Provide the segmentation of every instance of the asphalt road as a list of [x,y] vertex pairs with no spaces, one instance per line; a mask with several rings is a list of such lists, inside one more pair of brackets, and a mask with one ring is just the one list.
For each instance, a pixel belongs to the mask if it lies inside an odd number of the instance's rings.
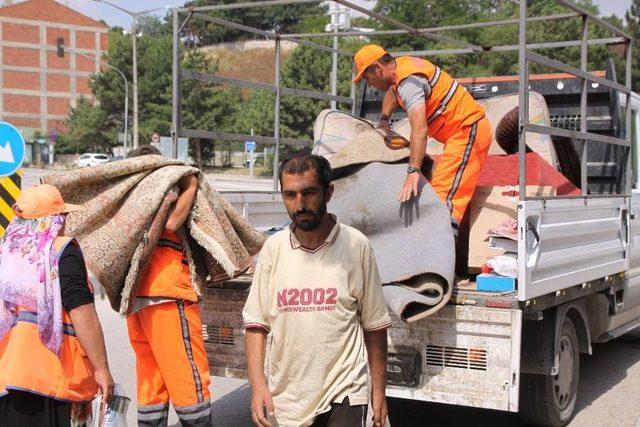
[[[594,354],[581,356],[581,375],[576,413],[570,427],[640,427],[640,331],[633,332],[606,344],[594,345]],[[408,410],[405,419],[417,421],[408,425],[436,427],[443,426],[505,427],[523,425],[516,415],[502,412],[434,404],[423,404]],[[110,363],[115,380],[122,385],[127,395],[135,397],[135,366],[133,354],[129,344],[124,320],[111,310],[106,301],[98,301],[98,308],[106,339]],[[214,425],[228,427],[248,427],[252,425],[249,413],[250,389],[245,381],[213,376],[211,387]],[[135,426],[135,403],[132,403],[128,415],[129,425]],[[178,425],[175,413],[171,412],[169,425]]]
[[[570,426],[575,427],[640,427],[640,331],[635,331],[611,342],[592,346],[595,354],[581,356],[581,376],[575,417]],[[112,311],[106,301],[98,300],[97,305],[105,333],[110,363],[116,381],[122,385],[126,394],[132,397],[133,401],[129,411],[129,425],[135,426],[135,366],[133,354],[127,336],[125,321]],[[432,404],[424,404],[407,412],[406,420],[416,420],[415,426],[455,426],[500,427],[522,425],[517,416],[501,412]],[[250,390],[245,381],[214,377],[212,383],[213,420],[216,426],[231,427],[243,427],[252,425],[249,413]],[[258,189],[267,190],[271,188],[271,181],[262,179],[250,181],[246,178],[212,175],[207,177],[216,189],[227,190]],[[40,177],[51,172],[37,169],[25,169],[23,188],[37,183]],[[178,425],[173,410],[170,416],[170,425]]]

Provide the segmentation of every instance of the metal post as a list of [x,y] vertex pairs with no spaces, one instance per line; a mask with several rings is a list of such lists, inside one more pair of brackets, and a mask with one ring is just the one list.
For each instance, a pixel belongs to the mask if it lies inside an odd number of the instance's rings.
[[173,11],[173,52],[172,75],[172,79],[173,83],[172,88],[172,124],[171,128],[172,146],[172,158],[177,159],[178,143],[179,131],[180,125],[179,121],[181,102],[180,97],[179,60],[179,47],[178,24],[178,12],[175,8]]
[[351,110],[351,114],[355,116],[357,112],[356,109],[356,103],[357,87],[355,83],[353,83],[353,78],[355,78],[355,67],[352,66],[352,70],[351,85],[350,97],[352,101]]
[[526,57],[526,47],[527,35],[526,37],[527,23],[526,19],[527,11],[527,1],[520,1],[519,4],[519,196],[521,201],[526,200],[526,134],[524,126],[529,120],[529,75],[528,71],[529,67],[529,63]]
[[[627,150],[626,180],[625,193],[630,194],[632,191],[632,157],[634,150],[632,146],[633,143],[632,138],[631,92],[629,92],[626,97],[625,138],[629,145]],[[626,45],[626,61],[625,84],[628,89],[631,89],[632,83],[632,42],[630,38]]]
[[131,36],[132,36],[133,55],[132,62],[133,84],[133,148],[136,149],[139,143],[138,134],[138,94],[137,61],[137,19],[134,17]]
[[122,77],[124,78],[125,84],[125,96],[124,119],[124,140],[123,144],[124,148],[124,158],[127,158],[127,149],[128,143],[127,139],[128,133],[128,84],[126,79],[123,74]]
[[[580,61],[581,70],[585,72],[587,71],[588,57],[588,16],[582,16],[582,33],[581,56],[581,63]],[[582,143],[581,170],[581,194],[586,196],[588,193],[588,173],[587,166],[588,144],[588,140],[583,140]],[[581,102],[580,111],[581,115],[580,122],[580,132],[587,132],[587,111],[588,81],[584,77],[582,80]]]
[[128,130],[128,81],[126,77],[122,71],[115,67],[92,56],[87,55],[77,51],[71,48],[65,47],[65,50],[94,61],[99,64],[111,69],[120,75],[123,79],[125,92],[124,113],[124,149],[125,153],[124,157],[126,158],[127,154],[127,138],[126,138]]
[[[331,93],[333,96],[337,96],[337,91],[338,69],[338,54],[336,50],[332,54],[332,63],[331,86]],[[338,50],[338,37],[333,37],[333,48]],[[335,99],[331,101],[331,109],[336,111],[337,107],[337,103]],[[337,32],[337,25],[334,30],[334,32]]]
[[[250,171],[249,176],[250,174],[250,179],[253,179],[254,177],[254,150],[250,150],[249,155],[249,165]],[[252,128],[251,128],[251,134],[253,137],[254,133],[254,129]]]
[[281,95],[281,79],[280,60],[281,40],[278,36],[275,41],[275,78],[276,92],[275,107],[274,130],[274,136],[276,141],[275,145],[273,167],[273,190],[278,192],[278,170],[279,166],[280,132],[280,117]]
[[[335,97],[337,94],[337,87],[338,59],[338,55],[337,51],[338,47],[338,36],[333,36],[333,43],[332,63],[331,84],[331,94]],[[338,33],[338,27],[339,21],[338,17],[339,11],[339,4],[332,2],[331,5],[332,9],[331,14],[331,19],[332,29],[334,33]],[[337,110],[337,104],[336,100],[332,100],[330,106],[332,110]]]

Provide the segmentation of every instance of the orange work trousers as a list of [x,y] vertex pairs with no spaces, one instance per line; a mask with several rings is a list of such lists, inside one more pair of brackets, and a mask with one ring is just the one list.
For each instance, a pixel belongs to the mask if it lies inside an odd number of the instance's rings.
[[138,426],[166,426],[170,401],[172,403],[180,421],[183,426],[211,426],[210,390],[210,377],[207,357],[204,345],[199,307],[196,303],[179,300],[162,303],[146,307],[127,317],[129,338],[136,355],[138,417]]
[[444,143],[444,150],[437,163],[431,179],[431,186],[448,208],[453,219],[459,224],[475,191],[482,167],[486,159],[492,140],[492,130],[488,119],[484,118],[471,125],[461,128],[459,132],[448,138]]

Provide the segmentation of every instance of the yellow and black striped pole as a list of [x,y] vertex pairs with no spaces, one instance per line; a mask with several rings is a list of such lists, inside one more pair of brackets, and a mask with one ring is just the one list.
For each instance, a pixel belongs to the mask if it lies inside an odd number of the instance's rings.
[[19,197],[21,189],[22,170],[19,170],[11,176],[0,177],[0,237],[4,234],[7,227],[14,215],[12,207]]

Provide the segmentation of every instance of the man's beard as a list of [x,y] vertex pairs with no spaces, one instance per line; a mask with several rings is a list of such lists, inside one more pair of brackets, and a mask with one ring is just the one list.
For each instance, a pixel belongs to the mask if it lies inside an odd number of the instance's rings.
[[[326,212],[326,203],[323,203],[320,208],[317,212],[310,210],[306,209],[299,211],[297,211],[290,215],[291,218],[296,228],[300,228],[302,230],[306,232],[313,231],[319,227],[323,217]],[[310,215],[310,218],[299,219],[299,216],[305,214]]]

